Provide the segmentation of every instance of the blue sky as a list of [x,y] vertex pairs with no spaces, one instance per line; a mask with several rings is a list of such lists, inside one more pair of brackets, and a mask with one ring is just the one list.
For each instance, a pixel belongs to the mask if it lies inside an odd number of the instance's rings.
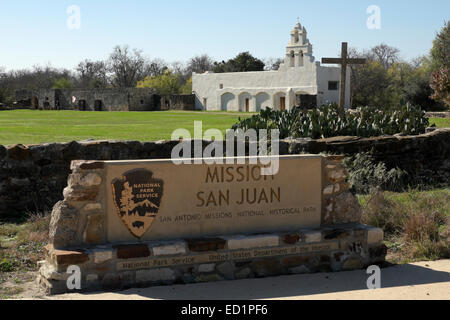
[[[149,58],[161,58],[169,62],[184,61],[195,55],[206,53],[218,60],[228,59],[243,51],[249,51],[258,58],[282,57],[289,38],[289,33],[299,17],[301,22],[307,29],[316,59],[326,56],[337,56],[342,41],[348,41],[350,46],[360,49],[369,48],[382,42],[400,48],[402,58],[409,59],[428,53],[436,33],[450,17],[450,0],[411,1],[401,0],[343,0],[339,1],[321,0],[306,1],[302,0],[239,0],[189,0],[126,0],[1,0],[0,5],[0,66],[10,69],[31,67],[36,64],[72,68],[80,61],[86,58],[93,60],[107,58],[115,45],[127,44],[134,48],[141,48]],[[369,16],[365,11],[369,5],[378,5],[381,10],[381,30],[369,30],[365,24]],[[77,5],[81,10],[81,30],[70,30],[67,26],[67,8],[71,5]]]

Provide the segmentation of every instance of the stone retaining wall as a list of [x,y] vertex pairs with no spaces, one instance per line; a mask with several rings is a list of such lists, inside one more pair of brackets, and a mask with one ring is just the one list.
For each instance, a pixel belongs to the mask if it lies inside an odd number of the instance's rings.
[[[175,141],[145,142],[90,141],[84,142],[59,143],[36,145],[16,145],[5,147],[0,145],[0,208],[0,218],[22,216],[28,212],[51,210],[54,204],[62,199],[62,191],[67,185],[67,179],[70,173],[70,164],[72,160],[122,160],[145,159],[165,159],[170,158],[172,148],[179,142]],[[385,162],[388,167],[399,167],[407,171],[413,176],[423,180],[433,179],[447,183],[450,179],[450,127],[418,136],[396,136],[369,138],[345,137],[338,137],[318,140],[306,139],[288,139],[280,142],[280,154],[319,153],[342,154],[351,155],[360,152],[374,150],[376,158]],[[209,142],[204,140],[203,144],[204,148]]]

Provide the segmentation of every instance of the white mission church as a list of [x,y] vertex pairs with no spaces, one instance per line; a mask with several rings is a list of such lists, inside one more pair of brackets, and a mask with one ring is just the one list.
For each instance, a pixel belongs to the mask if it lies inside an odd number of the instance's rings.
[[[234,73],[216,73],[208,72],[201,74],[193,73],[193,92],[196,97],[196,109],[201,110],[226,111],[257,112],[267,107],[279,110],[289,110],[295,106],[315,107],[327,103],[338,103],[341,71],[340,67],[329,67],[321,66],[320,62],[315,61],[312,50],[312,45],[307,37],[307,30],[298,22],[290,33],[290,41],[286,49],[286,54],[284,62],[277,71],[242,72]],[[350,73],[347,68],[345,108],[350,107]]]

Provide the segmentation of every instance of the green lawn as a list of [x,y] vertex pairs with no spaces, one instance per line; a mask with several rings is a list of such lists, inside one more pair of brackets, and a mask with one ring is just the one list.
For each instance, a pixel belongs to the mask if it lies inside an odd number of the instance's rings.
[[94,139],[98,140],[105,139],[150,141],[170,139],[173,131],[179,128],[187,129],[193,134],[194,121],[203,121],[203,131],[214,127],[224,132],[237,122],[239,117],[249,116],[250,114],[218,112],[185,112],[181,111],[157,112],[90,112],[68,111],[48,111],[16,110],[0,112],[0,144],[5,145],[21,143],[26,144],[35,144],[49,142],[68,142],[76,140]]
[[430,118],[429,120],[430,126],[434,124],[439,128],[450,127],[450,118]]
[[[224,132],[237,122],[239,117],[248,117],[252,113],[222,112],[187,112],[179,111],[157,112],[93,112],[16,110],[0,112],[0,145],[6,145],[19,143],[26,144],[35,144],[49,142],[66,142],[90,139],[100,140],[105,139],[150,141],[170,139],[172,133],[175,129],[182,128],[188,129],[193,134],[194,121],[203,121],[203,131],[214,127]],[[450,127],[450,119],[431,118],[430,125],[434,123],[439,127]]]

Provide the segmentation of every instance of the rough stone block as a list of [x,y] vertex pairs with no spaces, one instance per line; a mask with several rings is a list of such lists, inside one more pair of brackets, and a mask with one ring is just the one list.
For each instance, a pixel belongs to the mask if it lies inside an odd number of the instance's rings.
[[57,250],[53,250],[52,255],[51,253],[52,260],[56,262],[57,265],[75,265],[82,264],[88,261],[89,261],[89,254],[83,251],[71,251]]
[[136,282],[139,283],[153,282],[164,281],[173,281],[177,278],[175,273],[172,269],[166,268],[160,268],[162,269],[145,270],[141,270],[136,272]]
[[40,268],[39,272],[45,279],[49,280],[53,280],[66,281],[70,274],[58,272],[54,266],[52,265],[45,264]]
[[73,208],[63,201],[59,201],[54,207],[52,213],[49,232],[50,243],[53,247],[58,248],[62,248],[74,246],[78,245],[80,240],[78,236],[78,229],[79,217],[76,213],[76,209]]
[[76,171],[80,169],[83,170],[88,170],[103,169],[104,167],[104,162],[100,161],[89,161],[79,160],[75,160],[71,162],[71,170]]
[[332,195],[333,194],[334,186],[332,185],[327,186],[325,189],[324,187],[323,194],[323,195],[328,196]]
[[150,255],[150,251],[147,245],[143,244],[138,244],[134,245],[122,245],[114,246],[113,248],[117,250],[117,258],[120,259],[127,259],[140,258],[149,257]]
[[368,245],[380,243],[383,241],[384,237],[384,233],[382,229],[380,228],[369,228],[367,231],[367,241]]
[[112,259],[113,257],[113,251],[111,250],[98,250],[94,251],[94,261],[96,264],[100,264],[108,261]]
[[87,218],[86,229],[85,227],[84,238],[85,242],[89,244],[98,244],[104,242],[105,234],[104,218],[102,214],[97,214],[95,215],[89,215]]
[[64,199],[68,201],[75,202],[95,201],[97,199],[98,193],[98,188],[90,189],[83,189],[79,190],[71,188],[72,187],[68,187],[63,190]]
[[75,173],[70,175],[68,181],[68,185],[71,187],[77,186],[86,187],[97,186],[101,184],[102,182],[102,178],[99,174],[95,173],[86,173],[88,174],[80,173]]
[[30,151],[28,147],[21,144],[15,144],[17,145],[12,145],[7,148],[8,158],[15,160],[21,161],[26,160],[28,159],[30,155]]
[[85,205],[83,209],[84,212],[101,211],[102,209],[102,204],[100,203],[89,203]]
[[289,273],[296,274],[300,274],[309,273],[310,271],[306,266],[302,265],[300,266],[294,267],[289,269]]
[[361,269],[363,266],[361,262],[360,258],[349,258],[344,262],[342,266],[342,270],[347,271]]
[[196,239],[186,240],[189,250],[195,252],[200,252],[215,251],[222,250],[225,248],[226,240],[219,238],[205,238],[203,239]]
[[110,273],[104,276],[102,280],[102,286],[104,290],[118,290],[122,288],[122,281],[121,276],[120,274]]
[[213,264],[203,264],[199,265],[198,270],[199,273],[209,273],[214,271],[215,269],[215,263],[211,263]]
[[264,260],[260,260],[253,263],[253,270],[257,276],[261,276],[263,277],[283,274],[284,268],[277,260],[273,259],[262,259]]
[[98,280],[98,275],[96,274],[88,274],[86,277],[86,281],[89,282],[97,282]]
[[301,235],[299,234],[287,234],[282,237],[284,243],[289,244],[295,244],[301,241]]
[[252,272],[250,268],[245,268],[235,273],[235,278],[238,279],[245,279],[251,277]]
[[195,282],[212,282],[221,281],[225,279],[217,274],[200,274],[202,275],[198,275],[195,279]]
[[235,270],[235,264],[232,262],[228,261],[222,263],[217,266],[217,269],[221,275],[222,275],[227,279],[233,279]]
[[320,231],[310,231],[303,234],[306,243],[312,243],[321,242],[322,238],[322,232]]
[[24,187],[30,185],[30,180],[27,178],[20,179],[16,178],[11,178],[10,182],[12,186]]
[[290,257],[285,257],[280,260],[280,262],[283,266],[288,267],[292,267],[300,265],[309,263],[311,259],[310,257],[306,256],[288,256]]
[[186,252],[186,246],[185,242],[178,242],[176,243],[171,244],[156,246],[152,247],[152,251],[154,256],[174,255],[185,254]]
[[345,181],[346,177],[346,173],[344,169],[339,169],[341,170],[335,170],[328,172],[328,177],[329,181],[336,183],[337,183]]
[[228,238],[228,249],[231,250],[246,249],[266,247],[272,247],[280,245],[280,237],[276,235],[258,235],[256,236],[248,236],[234,237]]

